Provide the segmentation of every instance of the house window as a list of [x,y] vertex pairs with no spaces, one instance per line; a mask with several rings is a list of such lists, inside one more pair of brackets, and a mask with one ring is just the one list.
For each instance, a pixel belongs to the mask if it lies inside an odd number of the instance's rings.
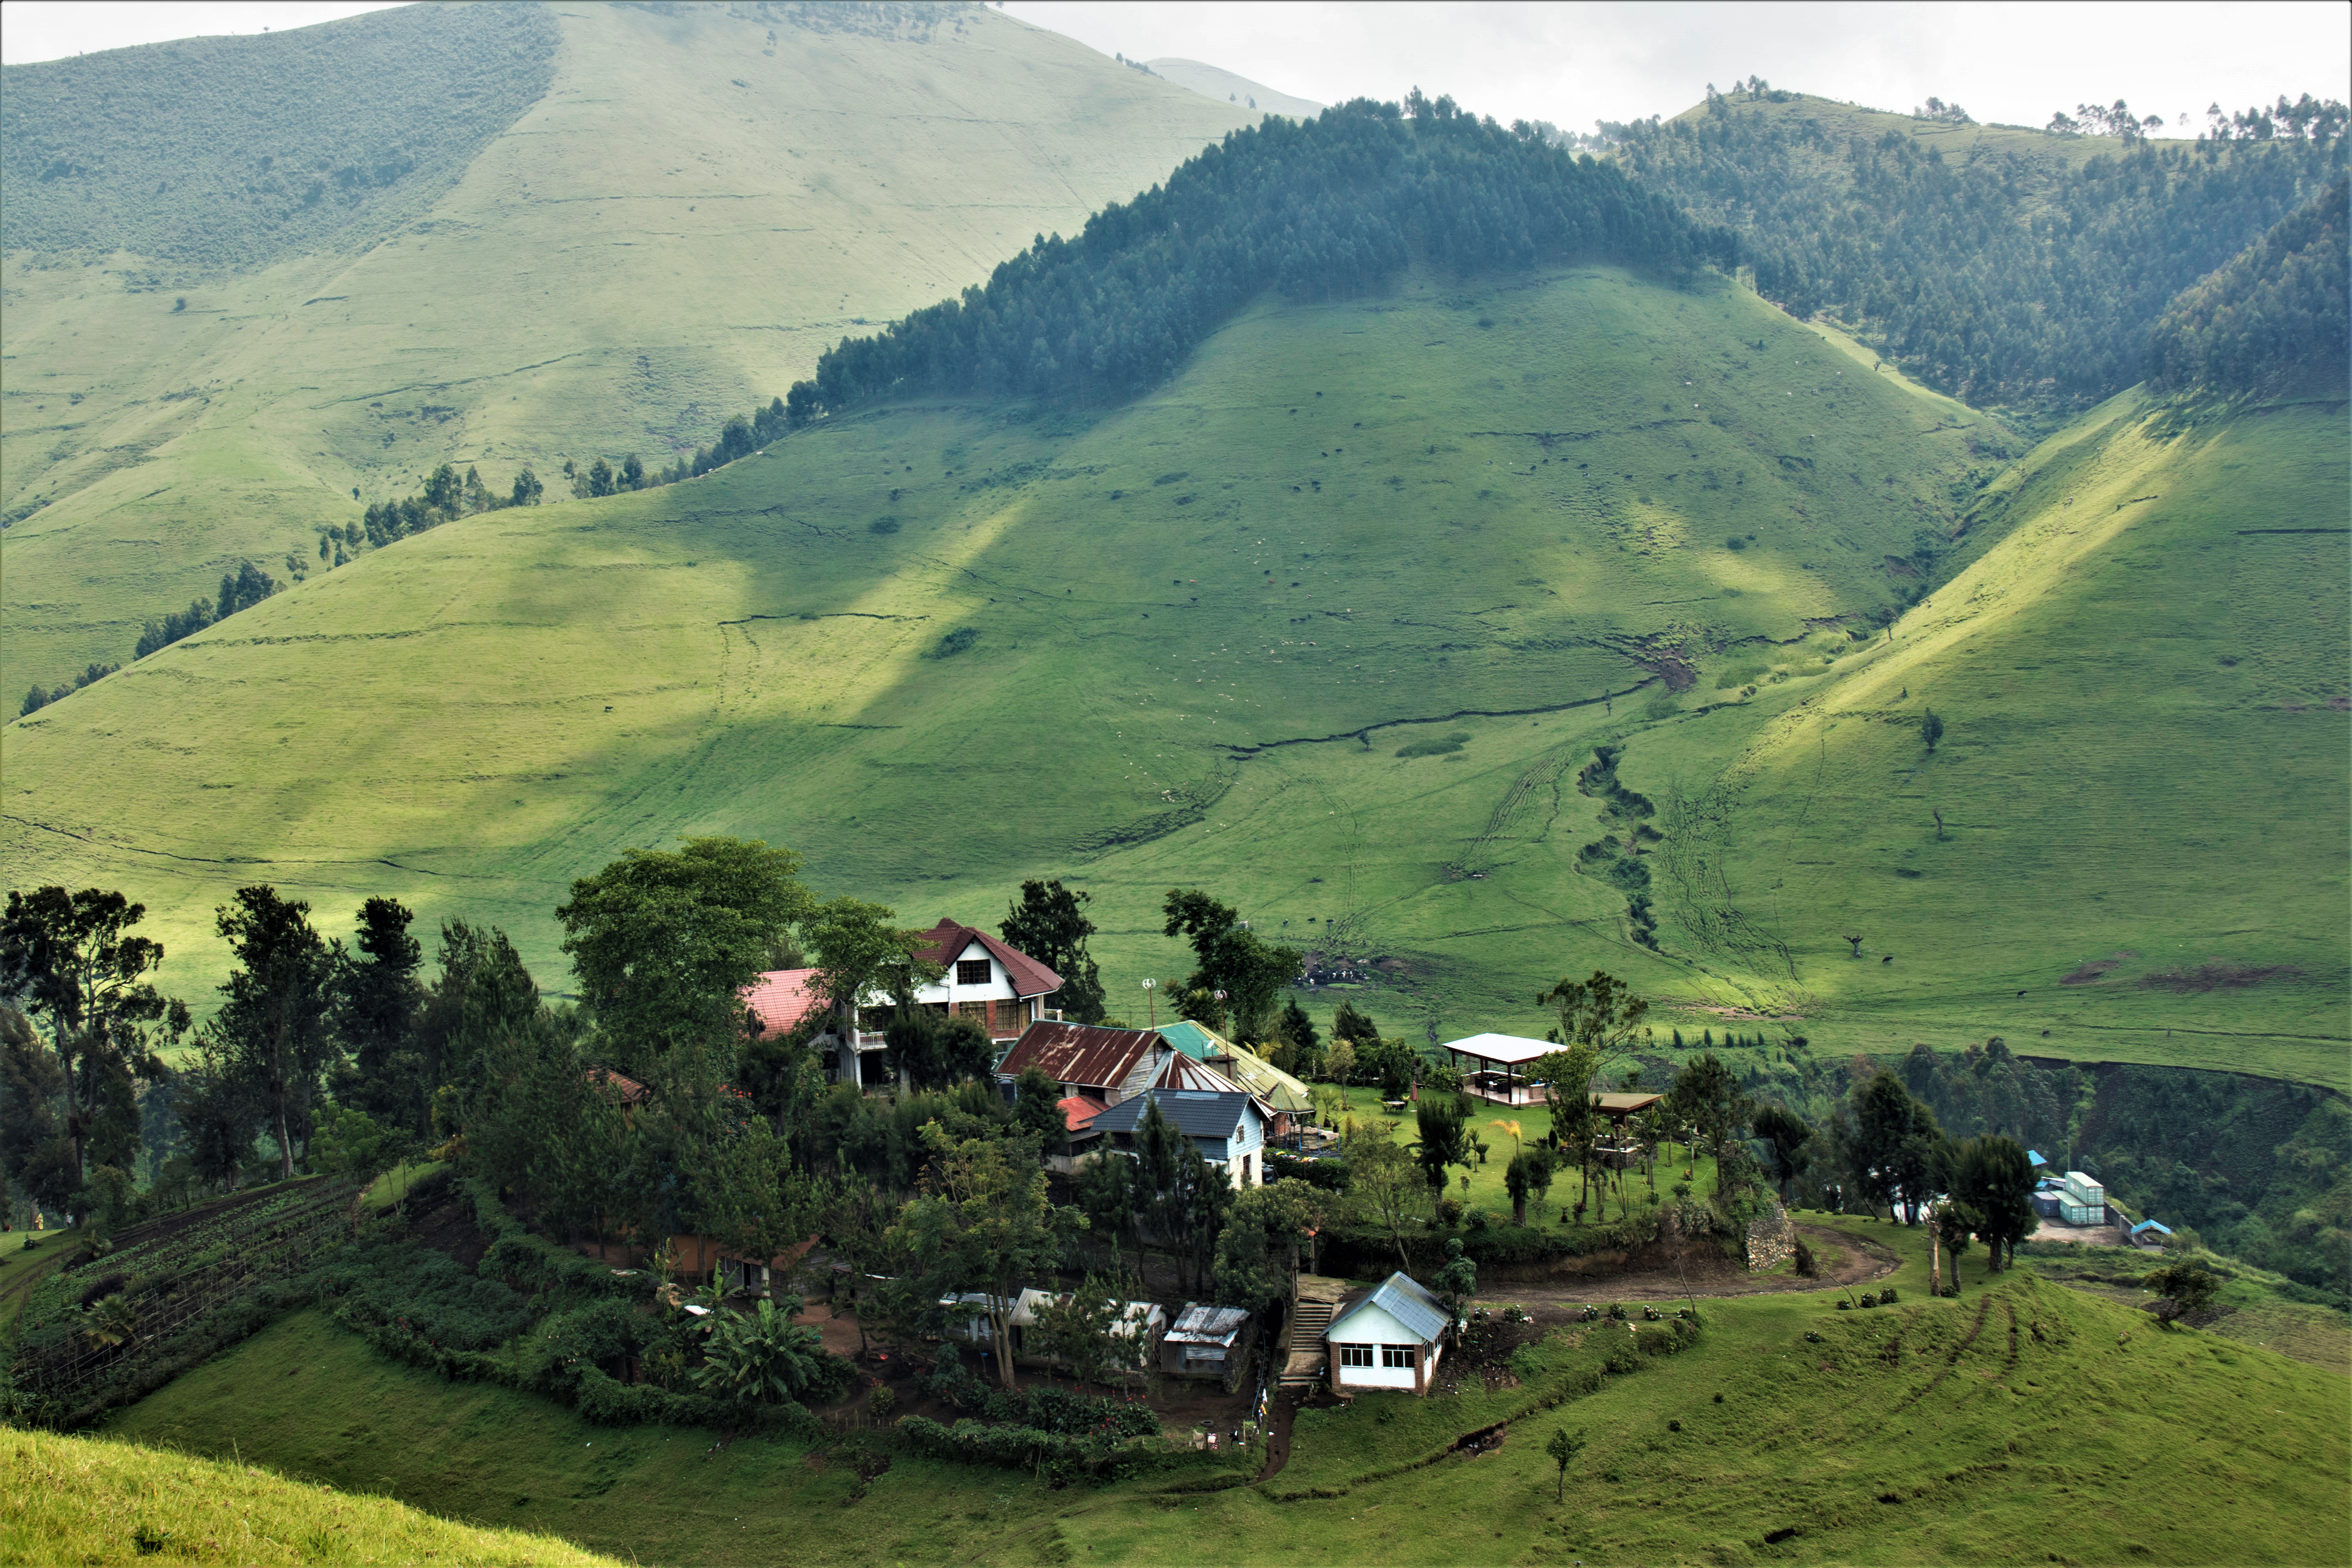
[[991,966],[989,959],[960,959],[956,964],[956,983],[960,985],[987,985],[991,980]]
[[1341,1343],[1339,1347],[1340,1363],[1343,1367],[1360,1367],[1370,1368],[1372,1364],[1372,1346],[1369,1344]]
[[1385,1368],[1396,1368],[1412,1369],[1415,1363],[1415,1346],[1410,1345],[1382,1344],[1381,1349],[1381,1365]]

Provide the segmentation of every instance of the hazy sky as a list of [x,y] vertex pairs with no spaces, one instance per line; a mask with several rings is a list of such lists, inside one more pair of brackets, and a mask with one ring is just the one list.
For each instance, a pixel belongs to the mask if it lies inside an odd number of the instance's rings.
[[[1010,0],[1009,14],[1129,58],[1181,56],[1209,62],[1287,92],[1331,103],[1360,95],[1395,100],[1415,84],[1500,119],[1538,118],[1583,131],[1595,120],[1676,113],[1699,99],[1706,86],[1759,74],[1774,84],[1892,110],[1908,110],[1932,94],[1964,105],[1978,120],[2042,125],[2054,110],[2123,97],[2139,112],[2200,119],[2210,101],[2235,109],[2287,93],[2352,99],[2352,8],[2336,0],[2266,4],[2245,0],[2085,4],[1370,4],[1114,0]],[[0,5],[0,60],[19,63],[175,37],[297,26],[382,7],[346,0],[167,4],[9,0]]]

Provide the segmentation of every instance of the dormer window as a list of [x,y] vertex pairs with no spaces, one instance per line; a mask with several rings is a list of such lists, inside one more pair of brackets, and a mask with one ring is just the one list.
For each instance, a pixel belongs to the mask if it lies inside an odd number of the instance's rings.
[[989,959],[960,959],[956,964],[956,983],[960,985],[987,985],[991,980],[991,964]]

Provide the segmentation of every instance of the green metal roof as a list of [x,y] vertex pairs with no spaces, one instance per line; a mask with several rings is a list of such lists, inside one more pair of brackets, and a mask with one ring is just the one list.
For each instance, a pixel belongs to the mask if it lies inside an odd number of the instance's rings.
[[1158,1031],[1171,1047],[1192,1059],[1206,1062],[1218,1058],[1219,1069],[1245,1089],[1263,1100],[1275,1110],[1299,1115],[1313,1110],[1311,1092],[1305,1083],[1244,1048],[1230,1043],[1196,1022],[1186,1020],[1160,1026]]

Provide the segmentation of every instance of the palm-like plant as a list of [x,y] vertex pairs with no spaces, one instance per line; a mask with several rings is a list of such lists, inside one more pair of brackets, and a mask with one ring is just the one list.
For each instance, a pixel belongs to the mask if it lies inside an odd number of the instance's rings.
[[100,1300],[90,1308],[91,1323],[82,1331],[96,1344],[110,1348],[130,1344],[136,1339],[137,1313],[124,1292],[116,1290]]
[[756,1403],[780,1403],[790,1399],[814,1381],[823,1353],[820,1334],[813,1328],[790,1322],[790,1315],[797,1307],[780,1311],[772,1300],[761,1300],[755,1313],[721,1316],[711,1325],[703,1364],[692,1373],[696,1385],[713,1395]]

